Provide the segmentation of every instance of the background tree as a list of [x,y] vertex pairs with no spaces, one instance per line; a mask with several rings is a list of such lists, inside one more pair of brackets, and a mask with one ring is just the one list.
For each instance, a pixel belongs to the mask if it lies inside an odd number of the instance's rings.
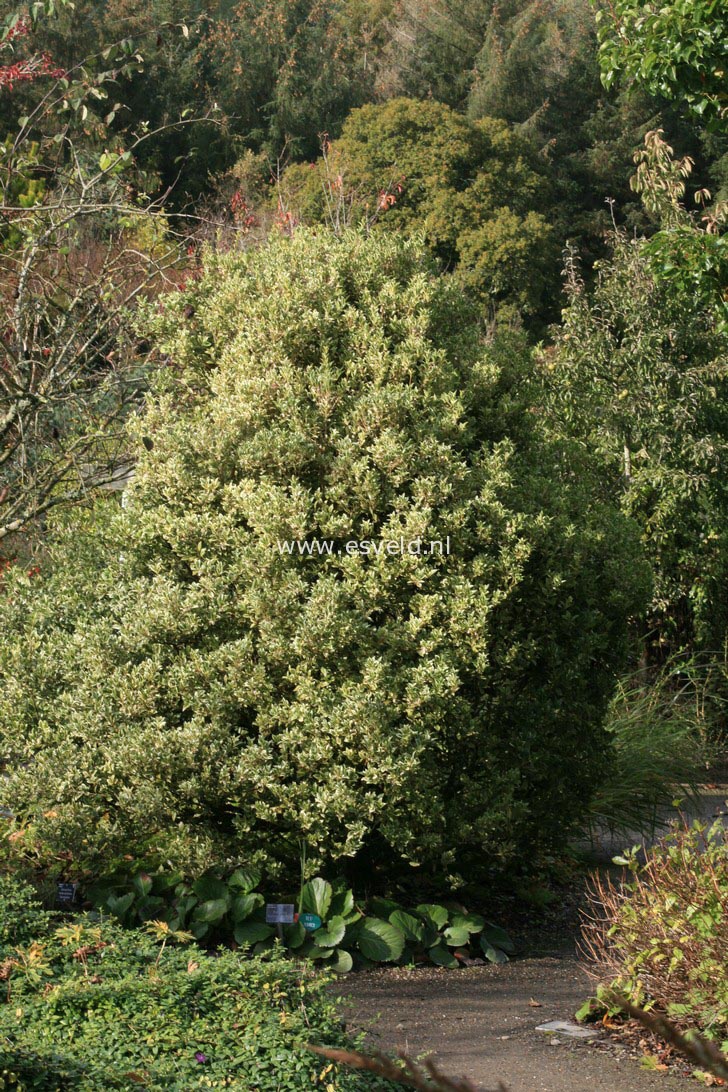
[[111,144],[110,129],[121,106],[108,95],[143,62],[128,39],[70,69],[59,69],[48,53],[36,51],[32,22],[11,16],[5,26],[5,49],[11,57],[0,94],[11,97],[20,85],[26,113],[16,118],[16,128],[0,144],[0,291],[6,310],[0,342],[0,541],[23,530],[56,505],[81,499],[96,485],[113,480],[124,457],[126,442],[121,423],[139,399],[145,376],[145,350],[130,328],[131,311],[137,300],[167,284],[184,251],[160,207],[143,193],[144,178],[136,169],[136,157],[151,133],[142,125],[125,145]]
[[332,221],[346,208],[346,220],[364,219],[377,230],[422,233],[438,260],[491,308],[505,304],[539,320],[544,315],[557,264],[557,252],[546,216],[537,210],[549,201],[549,180],[529,146],[505,122],[485,118],[473,123],[441,103],[396,99],[380,106],[367,105],[349,115],[340,139],[327,148],[327,155],[312,169],[306,165],[293,166],[284,174],[281,189],[284,205],[305,221]]

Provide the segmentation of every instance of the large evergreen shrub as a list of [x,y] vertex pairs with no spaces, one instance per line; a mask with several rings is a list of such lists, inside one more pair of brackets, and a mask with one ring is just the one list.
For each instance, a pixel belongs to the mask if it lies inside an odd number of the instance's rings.
[[[9,777],[1,793],[41,843],[104,871],[123,853],[194,867],[243,859],[271,870],[296,862],[304,841],[312,869],[357,858],[475,876],[563,839],[598,780],[607,748],[601,719],[624,654],[627,616],[640,605],[645,579],[629,523],[608,504],[596,503],[585,456],[546,446],[527,400],[521,343],[484,345],[470,307],[447,279],[435,277],[418,243],[301,232],[259,251],[210,259],[200,280],[151,323],[168,371],[140,426],[140,461],[127,508],[105,528],[98,516],[61,534],[41,578],[8,575],[0,609],[7,639],[0,655],[0,724]],[[347,552],[346,542],[422,541],[421,552]],[[285,552],[279,542],[331,540],[323,556]]]

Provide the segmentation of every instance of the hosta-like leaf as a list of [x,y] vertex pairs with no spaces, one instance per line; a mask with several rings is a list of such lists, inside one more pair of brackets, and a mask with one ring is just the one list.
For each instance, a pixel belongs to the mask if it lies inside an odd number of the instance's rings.
[[254,944],[264,941],[273,936],[274,930],[271,926],[263,922],[259,922],[245,921],[235,927],[233,934],[236,942],[242,946]]
[[327,965],[331,970],[341,974],[348,973],[353,968],[353,958],[349,952],[341,948],[337,948],[331,960]]
[[353,892],[348,889],[341,891],[334,891],[329,908],[329,913],[333,916],[342,916],[346,922],[359,916],[355,908],[355,902]]
[[131,906],[134,901],[135,896],[134,892],[130,892],[123,896],[118,896],[110,895],[107,900],[107,906],[112,913],[119,918],[122,919]]
[[462,927],[467,928],[469,934],[479,933],[486,925],[485,919],[481,915],[469,913],[467,914],[454,914],[451,920],[452,927]]
[[357,933],[357,945],[362,954],[367,958],[376,962],[388,962],[397,960],[401,956],[405,943],[405,937],[401,930],[389,922],[376,918],[367,916],[362,921]]
[[318,915],[323,921],[327,918],[331,903],[333,893],[331,885],[322,878],[318,877],[305,884],[302,890],[301,904],[302,910]]
[[219,922],[226,914],[228,907],[227,901],[223,899],[211,899],[201,903],[195,908],[193,916],[195,921],[200,921],[215,924]]
[[341,916],[335,916],[329,918],[325,925],[314,932],[313,937],[316,944],[320,947],[329,947],[333,948],[340,944],[344,937],[346,929],[346,923]]
[[212,900],[224,900],[228,906],[232,900],[232,893],[224,882],[215,876],[207,874],[201,877],[194,883],[192,889],[199,899],[204,902]]
[[261,881],[261,876],[259,872],[254,870],[238,868],[234,871],[227,881],[229,886],[245,894],[248,894],[254,891]]
[[291,925],[284,926],[284,937],[286,946],[291,949],[295,949],[301,946],[307,938],[308,933],[299,921]]
[[458,961],[444,943],[440,943],[430,948],[427,953],[429,958],[437,965],[452,969],[458,966]]
[[137,893],[142,896],[148,895],[151,891],[153,885],[153,881],[151,876],[145,873],[139,873],[132,879],[132,884]]
[[463,924],[453,924],[444,930],[444,938],[447,944],[452,947],[460,947],[468,944],[470,934],[467,926]]
[[449,918],[449,913],[445,907],[437,904],[421,904],[416,907],[418,912],[431,921],[438,929],[442,929],[447,925]]
[[508,953],[512,954],[515,950],[515,946],[509,934],[503,929],[486,921],[483,931],[483,937],[495,947],[497,947]]
[[480,941],[482,950],[485,957],[489,962],[497,964],[502,964],[509,961],[508,955],[501,949],[494,946],[483,936]]
[[410,914],[398,908],[389,915],[389,922],[401,930],[407,940],[416,943],[423,943],[425,935],[425,926],[422,921]]
[[256,909],[262,905],[264,900],[260,895],[247,893],[238,895],[234,898],[231,908],[231,916],[234,923],[237,924],[248,918],[253,912]]

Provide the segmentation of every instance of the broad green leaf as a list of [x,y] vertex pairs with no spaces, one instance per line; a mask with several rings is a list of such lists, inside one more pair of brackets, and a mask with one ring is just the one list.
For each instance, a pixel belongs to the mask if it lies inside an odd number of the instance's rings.
[[444,928],[448,922],[449,916],[447,909],[440,905],[436,904],[421,904],[416,907],[417,912],[428,918],[438,929]]
[[445,944],[441,943],[429,949],[427,954],[430,959],[437,965],[452,969],[458,966],[458,961]]
[[130,892],[122,896],[118,896],[110,895],[107,900],[107,906],[112,913],[119,918],[122,919],[133,903],[135,897],[134,892]]
[[224,882],[213,875],[208,874],[201,877],[194,883],[192,889],[197,896],[204,901],[220,899],[224,900],[228,906],[232,899],[232,893]]
[[341,948],[337,948],[328,966],[331,970],[341,974],[348,973],[353,968],[353,958],[349,952]]
[[389,916],[390,923],[401,930],[407,940],[416,943],[423,943],[425,935],[425,926],[422,921],[410,914],[400,909],[392,912]]
[[357,932],[357,945],[362,954],[367,958],[377,962],[388,962],[397,960],[401,955],[404,948],[405,940],[403,932],[390,923],[381,919],[366,916],[363,920]]
[[246,946],[267,940],[273,936],[274,930],[271,926],[263,922],[254,922],[246,921],[236,926],[233,934],[236,942],[242,946]]
[[466,924],[453,924],[444,930],[443,936],[447,944],[452,947],[460,947],[468,944],[470,933]]
[[228,886],[247,894],[251,893],[257,888],[261,881],[261,876],[259,872],[255,870],[238,868],[232,873],[227,882]]
[[257,894],[251,894],[247,893],[238,895],[233,899],[231,910],[231,916],[234,923],[238,924],[250,916],[256,908],[260,907],[264,902],[263,897]]
[[489,962],[497,964],[503,964],[509,961],[508,956],[502,949],[495,947],[482,935],[480,942],[483,953],[485,957]]
[[333,894],[331,885],[319,876],[304,885],[301,895],[301,910],[316,914],[325,922],[331,903]]
[[487,922],[483,930],[482,937],[495,946],[510,954],[515,953],[515,946],[509,934],[502,928]]
[[320,947],[335,947],[343,940],[346,929],[346,923],[341,916],[335,916],[329,918],[325,925],[321,928],[315,931],[313,938],[316,944]]
[[132,879],[132,885],[134,888],[140,895],[145,896],[149,894],[153,885],[152,877],[146,873],[139,873]]
[[194,920],[215,924],[222,920],[226,913],[229,905],[225,899],[210,899],[199,904],[196,908],[193,915]]

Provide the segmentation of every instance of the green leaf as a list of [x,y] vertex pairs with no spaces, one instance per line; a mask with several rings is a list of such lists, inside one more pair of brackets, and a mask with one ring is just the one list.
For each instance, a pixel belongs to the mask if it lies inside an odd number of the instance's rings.
[[400,909],[392,912],[389,916],[390,923],[401,930],[406,939],[415,943],[423,943],[425,934],[425,927],[424,923],[412,915]]
[[338,916],[334,916],[329,918],[325,925],[313,933],[313,938],[316,944],[320,947],[335,947],[343,940],[346,930],[346,923],[342,917]]
[[234,923],[238,924],[250,916],[256,908],[260,907],[264,902],[263,897],[257,894],[246,894],[237,895],[233,900],[231,908],[231,916]]
[[122,896],[118,896],[110,895],[107,900],[107,905],[110,911],[118,918],[122,920],[134,901],[135,896],[134,892],[130,892]]
[[337,948],[328,966],[331,970],[341,974],[347,973],[352,970],[353,964],[353,958],[349,952],[341,948]]
[[355,908],[355,900],[352,890],[346,889],[346,890],[334,892],[331,901],[329,911],[332,915],[343,917],[347,922],[351,920],[355,920],[361,915]]
[[458,961],[445,944],[441,943],[429,948],[427,954],[429,959],[437,965],[452,969],[458,967]]
[[219,922],[226,915],[228,908],[228,902],[224,899],[211,899],[200,903],[195,910],[193,916],[194,920],[215,924]]
[[467,914],[455,914],[452,919],[452,926],[457,927],[462,925],[467,928],[470,934],[481,932],[486,925],[486,921],[481,915],[469,913]]
[[301,894],[301,910],[314,913],[323,920],[326,919],[331,904],[333,892],[330,884],[318,876],[304,885]]
[[259,885],[261,881],[261,876],[260,872],[250,869],[245,869],[239,868],[234,871],[228,879],[227,883],[229,887],[239,890],[245,894],[253,892]]
[[466,924],[453,924],[444,930],[444,938],[447,944],[452,947],[460,947],[468,944],[470,933]]
[[232,898],[232,894],[227,885],[221,880],[213,875],[208,874],[201,877],[192,885],[192,889],[197,896],[203,901],[212,900],[224,900],[229,907]]
[[449,919],[449,914],[446,908],[437,904],[421,904],[416,907],[418,913],[429,919],[434,924],[437,929],[441,929],[445,927]]
[[497,947],[510,954],[515,953],[515,946],[509,934],[503,929],[488,922],[483,931],[481,939],[481,946],[483,937],[494,946]]
[[480,942],[483,953],[485,957],[489,962],[497,964],[503,964],[509,961],[508,955],[502,949],[495,947],[482,935]]
[[404,948],[405,940],[404,935],[400,930],[390,923],[381,919],[366,916],[363,920],[357,932],[357,945],[362,954],[367,958],[376,962],[388,962],[397,960],[401,955]]
[[139,873],[132,879],[132,885],[134,888],[140,895],[145,896],[149,894],[153,885],[152,877],[146,873]]
[[307,938],[308,933],[299,921],[291,925],[284,926],[284,938],[286,946],[291,949],[295,949],[301,946]]
[[233,934],[236,942],[242,946],[246,946],[266,940],[272,936],[274,932],[273,928],[265,922],[245,922],[236,926]]

